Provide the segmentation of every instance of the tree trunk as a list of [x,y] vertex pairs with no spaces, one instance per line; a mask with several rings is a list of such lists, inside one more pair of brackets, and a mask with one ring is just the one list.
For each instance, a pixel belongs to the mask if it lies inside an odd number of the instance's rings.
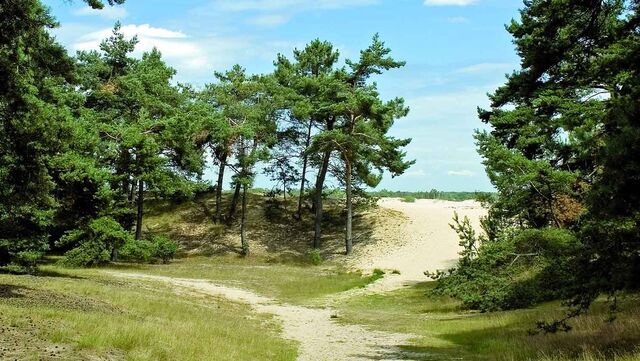
[[[131,204],[133,204],[134,201],[136,196],[136,187],[134,186],[129,187],[128,185],[129,189],[130,187],[129,197],[128,199]],[[134,183],[135,185],[135,181],[134,179]]]
[[298,206],[296,216],[298,220],[302,218],[302,204],[304,195],[306,176],[307,167],[308,163],[308,155],[306,154],[306,150],[310,145],[312,125],[313,123],[310,118],[308,129],[307,136],[305,144],[305,152],[303,156],[303,165],[301,179],[300,192],[298,202]]
[[285,180],[283,183],[283,199],[285,203],[285,208],[286,210],[287,190],[287,184]]
[[140,241],[142,233],[143,210],[144,194],[144,184],[143,180],[139,180],[138,183],[137,207],[137,213],[136,226],[135,239]]
[[349,160],[345,158],[346,172],[345,178],[346,182],[346,204],[347,208],[346,231],[346,236],[345,240],[346,246],[346,254],[349,255],[352,253],[353,246],[352,239],[352,183],[352,173],[351,164]]
[[315,211],[315,223],[314,234],[313,247],[317,249],[321,247],[321,226],[323,214],[322,199],[322,192],[331,154],[331,150],[324,153],[323,162],[319,171],[318,176],[316,180],[315,195],[314,194],[315,199],[314,203]]
[[241,184],[236,182],[233,196],[232,201],[229,208],[226,220],[228,224],[232,223],[236,212],[237,206],[241,193]]
[[217,181],[216,190],[215,217],[214,222],[219,223],[221,220],[221,212],[222,206],[221,208],[222,198],[222,189],[224,178],[224,174],[226,166],[227,155],[226,151],[219,160],[220,162]]
[[132,187],[129,183],[129,176],[127,175],[122,181],[122,194],[126,194],[128,202],[133,202],[133,194],[135,187]]
[[246,229],[247,207],[247,187],[248,187],[245,183],[242,188],[242,208],[241,213],[242,211],[241,220],[241,239],[242,255],[247,256],[249,253],[249,246],[248,241],[246,237]]

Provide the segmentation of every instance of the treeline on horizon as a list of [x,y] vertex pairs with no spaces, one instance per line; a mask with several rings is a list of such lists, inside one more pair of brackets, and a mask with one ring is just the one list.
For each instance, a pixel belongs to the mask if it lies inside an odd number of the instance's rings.
[[472,192],[468,191],[440,191],[432,188],[430,191],[392,191],[384,189],[366,192],[371,196],[376,197],[405,198],[424,199],[456,201],[474,200],[485,201],[490,199],[496,194],[491,192],[486,192],[476,191]]
[[[364,190],[362,194],[374,198],[402,198],[425,199],[455,201],[476,200],[482,202],[488,202],[497,195],[493,192],[473,191],[441,191],[434,189],[427,191],[392,191],[385,189],[379,190]],[[326,198],[344,200],[346,199],[346,194],[342,188],[327,188],[323,191]],[[250,192],[257,193],[269,196],[281,196],[283,192],[275,188],[252,188]],[[300,193],[294,190],[286,193],[290,196],[298,197]]]

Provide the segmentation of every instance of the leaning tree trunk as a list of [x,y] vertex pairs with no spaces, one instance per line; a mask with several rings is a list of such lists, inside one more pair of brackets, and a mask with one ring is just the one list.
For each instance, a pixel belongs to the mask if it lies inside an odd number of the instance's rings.
[[313,123],[310,118],[309,123],[308,130],[305,145],[305,152],[303,156],[303,166],[302,170],[300,190],[298,202],[298,206],[296,216],[298,220],[302,218],[302,204],[304,195],[306,176],[307,167],[308,163],[308,156],[306,153],[306,149],[310,146],[312,125]]
[[226,151],[219,160],[220,162],[217,181],[216,188],[215,218],[214,220],[216,223],[221,221],[222,205],[221,207],[222,199],[222,187],[224,179],[224,174],[226,166],[227,154]]
[[232,223],[235,216],[236,211],[238,202],[240,198],[241,192],[241,185],[238,181],[235,185],[235,187],[233,197],[228,211],[227,218],[227,223],[230,224]]
[[346,250],[346,254],[349,255],[352,253],[353,246],[352,239],[352,173],[351,164],[349,160],[345,158],[346,172],[345,176],[346,184],[346,204],[347,208],[346,231],[345,240]]
[[241,219],[241,239],[242,255],[247,256],[249,253],[249,246],[248,241],[246,235],[246,229],[247,207],[247,186],[245,183],[242,187],[242,207],[241,214],[242,212]]
[[321,247],[321,229],[323,213],[322,201],[322,192],[331,154],[331,150],[324,153],[323,162],[319,171],[318,176],[316,180],[315,193],[315,199],[314,203],[315,211],[315,218],[313,247],[317,249]]
[[144,195],[144,184],[143,180],[139,180],[138,183],[137,207],[136,230],[135,235],[135,239],[140,241],[142,234],[143,209]]

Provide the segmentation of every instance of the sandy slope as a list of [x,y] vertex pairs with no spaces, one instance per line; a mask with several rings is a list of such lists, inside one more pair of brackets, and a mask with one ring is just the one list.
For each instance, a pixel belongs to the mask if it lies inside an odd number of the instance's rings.
[[378,291],[384,291],[398,288],[405,284],[429,280],[423,273],[427,270],[432,271],[451,267],[457,258],[459,249],[459,241],[456,234],[449,226],[455,211],[461,217],[468,216],[475,228],[479,229],[480,218],[487,213],[478,202],[472,201],[455,202],[438,200],[418,200],[412,203],[403,202],[399,199],[389,198],[384,198],[379,201],[379,206],[400,212],[404,218],[403,222],[391,221],[386,224],[381,224],[374,229],[373,242],[360,245],[351,262],[351,266],[355,268],[369,270],[376,268],[400,271],[399,275],[389,274],[379,281],[370,286],[369,290]]
[[411,355],[397,347],[401,345],[408,345],[412,335],[368,330],[358,325],[350,325],[334,322],[331,316],[333,312],[330,308],[312,308],[279,303],[275,300],[265,297],[244,289],[218,285],[205,280],[172,278],[170,277],[114,272],[115,276],[166,282],[178,287],[213,296],[223,297],[229,300],[249,304],[256,312],[272,314],[281,320],[283,328],[283,337],[299,342],[299,361],[359,360],[406,360]]

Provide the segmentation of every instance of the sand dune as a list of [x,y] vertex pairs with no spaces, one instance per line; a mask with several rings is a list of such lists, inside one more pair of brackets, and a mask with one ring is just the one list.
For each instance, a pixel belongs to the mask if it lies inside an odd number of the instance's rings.
[[383,222],[374,229],[373,237],[374,241],[360,246],[351,262],[352,267],[370,271],[376,268],[388,270],[397,270],[401,274],[389,274],[382,280],[370,286],[379,291],[394,289],[410,283],[425,281],[429,279],[423,272],[449,268],[455,264],[459,250],[459,240],[456,234],[449,226],[455,211],[462,217],[468,216],[475,228],[480,229],[480,218],[486,214],[486,210],[478,202],[472,201],[457,202],[437,200],[418,200],[412,203],[403,202],[399,199],[391,198],[383,198],[378,202],[381,207],[387,208],[401,213],[402,221],[398,222]]

